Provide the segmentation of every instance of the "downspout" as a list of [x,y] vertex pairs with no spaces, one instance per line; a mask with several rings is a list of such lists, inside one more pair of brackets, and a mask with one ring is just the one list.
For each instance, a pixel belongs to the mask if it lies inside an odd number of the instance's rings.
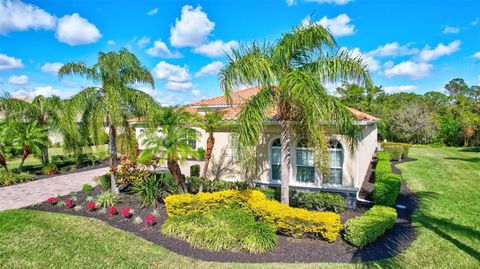
[[[359,184],[359,155],[357,150],[356,155],[356,176],[355,181],[356,181],[355,185],[358,186]],[[357,201],[365,203],[371,204],[374,202],[360,198],[359,193],[361,189],[361,186],[359,186],[359,188],[357,192],[356,193],[356,197]]]

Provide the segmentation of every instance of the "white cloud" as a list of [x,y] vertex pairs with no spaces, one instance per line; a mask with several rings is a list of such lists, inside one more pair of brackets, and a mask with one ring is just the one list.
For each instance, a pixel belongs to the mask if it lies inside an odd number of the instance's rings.
[[437,59],[438,58],[442,56],[449,55],[459,50],[461,44],[460,40],[455,40],[447,45],[443,45],[442,43],[438,44],[434,49],[431,49],[428,45],[424,47],[420,53],[420,58],[421,60],[426,62]]
[[9,56],[5,54],[0,53],[0,71],[4,70],[8,70],[20,68],[24,67],[24,66],[21,59],[16,58]]
[[41,68],[42,71],[44,72],[51,73],[56,75],[57,74],[59,69],[63,66],[63,64],[58,62],[55,62],[51,63],[45,63]]
[[143,92],[155,97],[155,96],[159,93],[150,87],[144,87],[140,86],[142,87],[136,87],[136,89]]
[[225,43],[221,40],[217,40],[211,42],[207,44],[202,45],[194,49],[195,54],[196,53],[201,54],[211,57],[217,57],[222,56],[226,53],[227,54],[231,53],[231,51],[239,46],[238,42],[233,40]]
[[220,70],[220,69],[224,67],[224,65],[223,63],[219,61],[215,61],[202,67],[199,72],[198,71],[195,75],[195,77],[200,77],[208,75],[217,75]]
[[152,16],[158,13],[158,8],[155,8],[153,9],[148,12],[147,11],[147,15]]
[[180,19],[177,18],[174,26],[171,27],[170,32],[170,42],[172,46],[180,48],[183,47],[196,47],[202,45],[207,39],[216,24],[209,20],[206,13],[202,11],[201,5],[194,8],[190,5],[186,5],[182,7],[181,15]]
[[102,36],[100,32],[96,26],[92,24],[87,20],[81,17],[78,13],[75,13],[71,15],[66,15],[58,20],[58,23],[56,31],[56,38],[61,42],[67,43],[72,46],[78,45],[89,44],[97,42]]
[[29,80],[28,76],[24,75],[16,76],[17,75],[13,75],[9,77],[8,82],[9,83],[15,85],[23,85],[28,83],[29,81]]
[[372,73],[380,68],[380,62],[371,56],[364,54],[363,54],[359,48],[354,48],[353,50],[349,50],[345,47],[342,47],[341,50],[345,50],[349,51],[350,55],[353,57],[360,57],[362,58],[362,62],[367,65],[368,68]]
[[165,89],[169,90],[178,91],[182,91],[182,92],[190,90],[193,88],[193,84],[190,82],[182,82],[168,81],[165,85]]
[[198,90],[193,90],[191,91],[193,96],[196,97],[200,96],[201,92]]
[[56,89],[51,86],[38,86],[40,87],[35,87],[30,93],[31,96],[40,96],[38,95],[46,96],[50,96],[55,95],[60,96],[61,94],[61,92],[57,89]]
[[418,86],[414,85],[402,85],[398,86],[385,86],[381,88],[386,92],[384,93],[395,93],[407,91],[414,91],[418,89]]
[[477,52],[472,55],[473,58],[480,60],[480,51]]
[[139,47],[143,47],[147,45],[150,41],[151,40],[150,37],[145,37],[147,36],[143,37],[137,42],[137,44]]
[[161,104],[163,106],[170,106],[179,104],[184,103],[184,99],[182,97],[178,96],[175,94],[171,94],[161,98],[158,98],[158,100]]
[[406,43],[408,44],[402,46],[397,42],[390,42],[392,43],[387,43],[382,46],[378,46],[376,49],[371,51],[366,54],[368,55],[378,57],[388,57],[388,56],[392,57],[409,55],[416,54],[420,51],[419,50],[415,48],[411,48],[409,47],[413,44],[411,43]]
[[344,5],[352,1],[353,0],[305,0],[305,2],[313,2],[323,4],[323,3],[330,4]]
[[107,43],[109,45],[115,45],[116,42],[113,40],[108,40]]
[[15,31],[24,31],[30,29],[53,29],[55,26],[56,18],[50,14],[36,6],[30,4],[26,4],[20,1],[0,1],[0,34],[4,34]]
[[288,6],[292,6],[297,4],[297,1],[295,0],[286,0],[286,2]]
[[383,64],[384,68],[388,68],[386,69],[393,67],[394,66],[394,62],[392,61],[388,61]]
[[422,78],[426,76],[428,76],[430,71],[433,67],[431,64],[421,62],[419,63],[414,62],[410,61],[404,61],[388,69],[386,69],[384,73],[386,77],[391,78],[389,77],[402,76],[407,76],[413,79],[417,79]]
[[448,27],[445,27],[442,33],[445,34],[456,34],[460,32],[460,28],[456,27],[452,27],[446,26]]
[[146,50],[146,53],[151,56],[155,57],[168,58],[179,58],[183,56],[178,52],[172,53],[169,49],[165,43],[160,40],[156,40],[158,41],[155,41],[153,47],[150,48]]
[[[347,14],[343,13],[334,18],[329,19],[325,16],[317,22],[315,23],[317,23],[328,29],[332,35],[338,37],[352,35],[355,33],[355,26],[349,24],[351,20],[349,16]],[[308,17],[303,20],[304,24],[311,21],[310,17]]]
[[155,78],[169,81],[178,82],[183,82],[190,81],[191,77],[186,66],[183,67],[181,66],[169,64],[163,61],[159,63],[158,63],[152,71],[152,73]]
[[480,18],[475,18],[471,23],[472,26],[475,26],[480,22]]

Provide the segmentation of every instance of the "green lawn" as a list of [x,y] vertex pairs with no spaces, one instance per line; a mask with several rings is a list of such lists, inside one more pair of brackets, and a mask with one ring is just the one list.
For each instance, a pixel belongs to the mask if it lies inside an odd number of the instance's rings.
[[[416,146],[411,151],[411,156],[419,161],[406,163],[400,165],[406,179],[414,191],[418,193],[421,201],[421,208],[414,215],[414,221],[418,228],[418,238],[406,252],[396,258],[369,264],[296,264],[294,268],[361,268],[365,267],[390,268],[480,268],[480,261],[480,184],[480,152],[465,152],[458,148],[433,148],[425,146]],[[75,216],[24,210],[11,210],[0,213],[0,268],[176,268],[293,268],[288,264],[251,264],[253,265],[204,262],[175,254],[161,247],[130,234],[111,227],[99,221]]]

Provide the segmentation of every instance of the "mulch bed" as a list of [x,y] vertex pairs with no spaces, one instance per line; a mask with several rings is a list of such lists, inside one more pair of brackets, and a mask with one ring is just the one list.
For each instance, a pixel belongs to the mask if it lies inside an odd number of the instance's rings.
[[[398,218],[395,226],[375,242],[362,249],[359,249],[348,244],[339,236],[333,244],[322,240],[306,239],[295,239],[279,235],[277,249],[261,254],[252,254],[241,252],[220,251],[216,252],[192,247],[187,242],[177,239],[165,237],[160,231],[160,227],[167,217],[164,205],[160,204],[156,209],[160,214],[156,219],[157,223],[154,227],[147,227],[143,224],[133,224],[132,219],[122,219],[120,215],[111,217],[98,211],[88,212],[85,206],[85,198],[82,192],[77,193],[78,200],[75,204],[81,204],[85,207],[79,211],[59,206],[54,206],[43,203],[27,207],[29,209],[58,212],[99,219],[114,227],[127,231],[152,242],[159,244],[169,250],[182,255],[207,261],[252,263],[265,262],[282,262],[286,263],[303,262],[363,262],[393,257],[397,255],[408,247],[415,238],[415,231],[411,221],[411,215],[418,205],[417,198],[407,185],[403,182],[400,195],[396,203],[406,206],[406,210],[397,208]],[[138,203],[133,195],[121,194],[121,202],[117,207],[120,212],[122,207],[127,206],[135,210],[134,216],[140,216],[144,218],[153,212],[154,208],[140,209]],[[355,210],[348,209],[341,213],[342,224],[350,218],[360,215],[368,209],[368,205],[361,205]],[[91,192],[94,196],[102,190],[98,186]]]

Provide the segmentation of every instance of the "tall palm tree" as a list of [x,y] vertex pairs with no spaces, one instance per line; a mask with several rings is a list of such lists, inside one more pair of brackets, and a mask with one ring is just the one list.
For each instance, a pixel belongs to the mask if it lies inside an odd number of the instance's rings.
[[201,177],[205,179],[208,169],[210,160],[212,157],[212,153],[215,143],[215,139],[213,133],[221,127],[221,123],[223,116],[223,112],[219,110],[213,111],[204,108],[204,115],[202,115],[198,122],[200,128],[204,129],[206,133],[208,133],[207,143],[206,148],[205,155],[204,159],[205,159],[204,169],[203,169]]
[[257,144],[259,138],[273,110],[281,125],[281,202],[289,204],[289,179],[290,147],[292,135],[305,140],[314,151],[316,165],[321,168],[323,174],[328,174],[328,141],[327,134],[329,129],[325,124],[330,125],[349,138],[353,145],[355,141],[356,127],[348,109],[334,97],[330,95],[322,84],[328,82],[337,82],[348,80],[361,84],[371,84],[368,70],[360,57],[352,57],[351,53],[344,50],[335,50],[336,43],[329,31],[317,24],[309,24],[295,27],[292,32],[284,34],[279,40],[274,43],[261,45],[254,43],[249,46],[243,46],[228,56],[228,63],[219,74],[220,83],[227,99],[231,100],[230,95],[234,89],[242,85],[254,85],[261,86],[261,90],[243,106],[238,117],[239,150],[250,149]]
[[125,48],[117,52],[99,53],[96,64],[89,66],[83,62],[70,62],[61,67],[58,74],[61,79],[67,75],[79,75],[93,81],[97,86],[85,88],[70,99],[68,105],[73,114],[81,116],[80,127],[83,133],[88,135],[95,144],[101,144],[105,134],[105,127],[108,127],[108,136],[110,156],[111,184],[113,193],[118,193],[115,177],[117,165],[117,132],[134,135],[129,130],[128,119],[133,116],[143,116],[147,122],[159,105],[150,95],[132,88],[136,83],[145,83],[151,85],[154,89],[154,80],[151,74],[134,55]]
[[[187,141],[187,138],[192,138],[192,134],[191,129],[188,128],[192,120],[192,116],[183,110],[183,109],[165,108],[158,120],[158,123],[161,128],[160,134],[155,128],[150,130],[146,133],[145,151],[144,149],[140,154],[138,159],[142,162],[149,162],[154,159],[162,163],[166,162],[169,171],[175,179],[179,192],[183,193],[187,191],[185,186],[180,167],[180,162],[184,162],[188,157],[197,157],[197,151],[193,149]],[[194,138],[198,135],[195,131]]]
[[[7,119],[11,119],[17,121],[32,122],[36,122],[39,126],[43,128],[61,132],[62,133],[59,123],[62,111],[62,100],[57,96],[46,97],[42,96],[37,96],[30,102],[12,97],[7,94],[0,98],[0,108],[6,112]],[[48,144],[42,148],[42,163],[45,164],[49,163]],[[48,138],[48,131],[47,136]]]
[[13,123],[9,126],[16,135],[13,141],[13,146],[18,147],[21,151],[21,161],[19,165],[18,169],[21,173],[23,166],[24,162],[28,157],[32,153],[37,154],[41,154],[43,150],[48,144],[48,130],[40,125],[36,122],[33,122],[26,124],[22,122]]

